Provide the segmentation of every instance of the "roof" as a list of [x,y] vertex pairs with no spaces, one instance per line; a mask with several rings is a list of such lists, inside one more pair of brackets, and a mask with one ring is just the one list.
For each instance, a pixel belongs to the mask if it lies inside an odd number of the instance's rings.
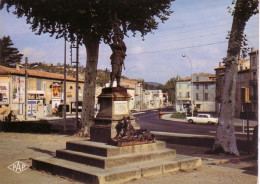
[[[47,78],[48,79],[64,80],[64,75],[62,74],[60,74],[48,72],[38,70],[34,70],[28,69],[28,76],[31,77]],[[20,68],[18,71],[16,68],[11,68],[3,66],[0,65],[0,75],[24,75],[25,77],[25,70],[24,68]],[[69,76],[66,76],[66,80],[69,81],[76,81],[76,79]],[[79,82],[84,82],[84,80],[80,80],[79,78]]]
[[254,50],[256,51],[253,51],[247,54],[249,54],[249,55],[253,54],[258,53],[258,50]]
[[211,80],[207,81],[191,81],[194,83],[215,83],[217,81],[215,80]]
[[[242,64],[246,62],[250,62],[250,60],[248,59],[240,59],[239,62],[239,64]],[[223,66],[220,66],[214,69],[215,70],[224,69],[227,67]]]
[[216,68],[213,70],[225,69],[225,66],[221,66]]
[[191,79],[191,77],[188,77],[184,78],[177,80],[177,82],[188,81],[192,80]]
[[133,79],[121,79],[122,82],[124,82],[132,84],[137,84],[138,83],[137,80]]
[[211,77],[216,77],[216,75],[215,74],[205,73],[194,73],[196,74],[192,74],[198,76]]

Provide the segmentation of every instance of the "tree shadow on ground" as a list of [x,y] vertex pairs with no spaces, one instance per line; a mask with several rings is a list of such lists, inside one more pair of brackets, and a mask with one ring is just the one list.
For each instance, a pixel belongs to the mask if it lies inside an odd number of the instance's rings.
[[253,166],[242,168],[241,169],[245,170],[243,173],[251,175],[258,176],[258,166],[256,165],[257,166]]
[[43,153],[48,154],[52,156],[55,156],[55,152],[43,149],[39,148],[32,147],[28,147],[26,148],[31,149],[35,151]]

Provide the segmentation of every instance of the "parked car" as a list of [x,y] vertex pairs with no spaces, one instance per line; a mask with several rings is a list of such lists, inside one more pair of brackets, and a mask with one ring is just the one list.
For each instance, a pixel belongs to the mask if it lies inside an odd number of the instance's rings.
[[214,118],[212,115],[208,114],[199,114],[195,117],[190,117],[192,116],[186,117],[186,118],[189,123],[200,123],[213,124],[217,124],[218,122],[218,118]]

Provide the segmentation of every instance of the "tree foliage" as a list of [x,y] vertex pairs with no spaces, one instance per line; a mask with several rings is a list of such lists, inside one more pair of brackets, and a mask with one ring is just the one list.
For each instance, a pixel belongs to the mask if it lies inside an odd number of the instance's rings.
[[28,24],[31,24],[31,30],[37,34],[47,33],[58,38],[65,37],[66,40],[73,41],[77,40],[80,43],[85,45],[87,54],[84,91],[82,114],[82,118],[83,126],[87,125],[88,130],[93,123],[94,115],[94,102],[97,73],[97,67],[100,41],[106,43],[110,43],[113,35],[113,28],[115,24],[115,21],[120,21],[120,27],[124,35],[128,36],[129,31],[134,37],[138,31],[143,37],[148,33],[158,28],[158,24],[160,21],[164,22],[172,12],[170,9],[171,2],[175,0],[73,0],[75,1],[69,0],[25,0],[27,1],[19,0],[2,0],[0,3],[0,9],[6,8],[8,12],[14,7],[13,14],[17,15],[18,18],[25,17]]
[[169,100],[173,105],[175,103],[175,99],[176,87],[176,78],[172,77],[174,78],[169,79],[164,86],[165,92],[169,93],[168,94]]
[[11,67],[9,66],[14,66],[16,62],[20,63],[23,56],[23,54],[20,54],[17,48],[13,47],[14,44],[11,39],[10,36],[5,36],[0,39],[0,64],[4,66]]
[[114,24],[115,16],[121,21],[123,33],[127,36],[127,31],[131,31],[135,35],[137,31],[143,36],[150,32],[158,28],[158,20],[165,21],[172,12],[170,9],[170,4],[172,0],[94,0],[79,0],[75,1],[67,0],[60,1],[56,0],[29,0],[25,1],[19,0],[2,0],[0,4],[1,10],[5,5],[8,12],[13,5],[16,10],[12,11],[18,18],[25,16],[28,24],[31,24],[31,29],[37,34],[48,33],[52,36],[54,35],[58,38],[66,36],[68,39],[75,40],[76,35],[80,41],[87,36],[100,40],[102,39],[105,43],[111,42],[112,30]]

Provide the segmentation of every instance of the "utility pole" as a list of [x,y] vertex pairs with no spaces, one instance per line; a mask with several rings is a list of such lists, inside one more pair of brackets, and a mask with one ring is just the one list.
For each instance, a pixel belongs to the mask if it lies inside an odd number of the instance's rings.
[[25,120],[29,119],[28,118],[28,59],[29,58],[25,57]]
[[64,101],[63,108],[63,120],[62,118],[63,124],[63,130],[65,134],[66,130],[66,38],[64,35],[64,82],[63,97],[63,103]]
[[[75,101],[76,111],[76,120],[77,128],[79,128],[80,124],[79,126],[78,115],[78,71],[79,55],[79,45],[78,40],[77,38],[76,45],[76,46],[72,43],[70,47],[71,51],[70,50],[71,54],[71,64],[75,63],[76,65],[76,97]],[[76,61],[73,61],[72,52],[73,54],[72,49],[75,48],[76,48]]]

